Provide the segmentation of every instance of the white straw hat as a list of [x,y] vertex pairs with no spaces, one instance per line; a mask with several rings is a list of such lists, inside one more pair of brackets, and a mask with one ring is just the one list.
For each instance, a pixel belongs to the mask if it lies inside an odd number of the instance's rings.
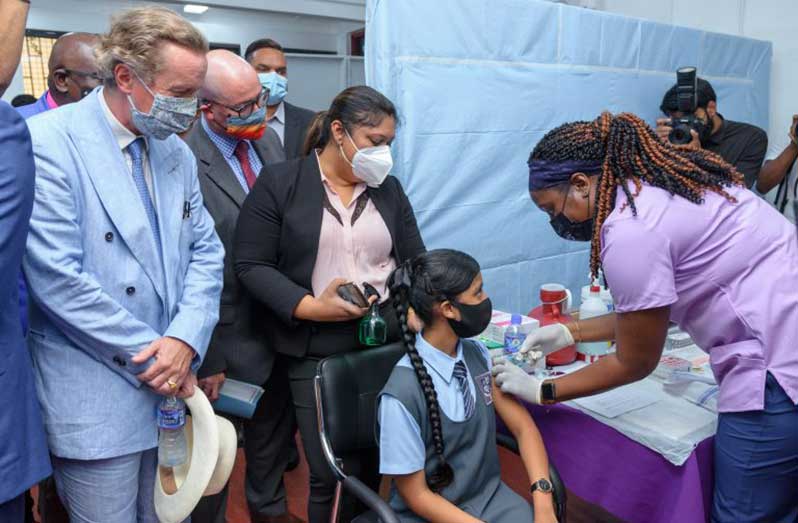
[[185,427],[188,449],[188,457],[187,462],[173,469],[159,467],[156,476],[154,494],[154,506],[159,519],[162,523],[180,523],[190,516],[202,496],[216,494],[223,489],[231,474],[236,455],[237,443],[237,434],[232,424],[228,420],[215,415],[209,401],[199,387],[195,387],[195,393],[184,401],[191,415],[186,417]]

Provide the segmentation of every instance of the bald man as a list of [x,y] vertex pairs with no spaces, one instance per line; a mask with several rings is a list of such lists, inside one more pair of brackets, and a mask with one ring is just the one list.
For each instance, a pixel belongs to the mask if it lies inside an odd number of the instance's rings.
[[[198,373],[199,385],[211,400],[215,400],[226,377],[262,386],[265,391],[252,419],[243,421],[246,462],[246,494],[252,522],[292,522],[300,520],[287,513],[282,477],[290,455],[285,449],[292,440],[294,423],[286,372],[281,370],[275,354],[268,346],[254,303],[236,278],[233,266],[233,238],[240,208],[264,165],[285,160],[279,137],[266,124],[266,102],[269,94],[261,86],[255,71],[245,60],[227,50],[217,50],[207,53],[208,69],[200,94],[202,116],[185,138],[197,160],[199,181],[206,208],[214,219],[217,232],[225,248],[224,280],[219,322],[213,334],[204,362]],[[218,495],[203,498],[192,515],[192,523],[224,523],[227,498],[227,489]]]
[[63,35],[57,39],[52,49],[48,65],[48,90],[38,99],[36,103],[18,108],[18,112],[26,119],[34,115],[60,106],[79,101],[101,83],[101,79],[94,55],[94,48],[100,38],[96,35],[76,32]]

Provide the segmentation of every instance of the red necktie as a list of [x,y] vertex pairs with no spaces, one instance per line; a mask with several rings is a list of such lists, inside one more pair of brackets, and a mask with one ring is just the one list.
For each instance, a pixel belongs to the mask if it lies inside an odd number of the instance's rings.
[[251,189],[255,183],[256,179],[256,175],[251,166],[249,159],[249,144],[245,141],[240,141],[235,148],[234,154],[239,162],[245,177],[248,187]]

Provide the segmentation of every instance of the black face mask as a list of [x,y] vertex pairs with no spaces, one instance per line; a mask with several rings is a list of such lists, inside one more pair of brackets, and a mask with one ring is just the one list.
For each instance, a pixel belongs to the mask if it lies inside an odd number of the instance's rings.
[[[561,212],[550,219],[550,224],[558,236],[564,239],[574,241],[588,241],[592,240],[594,221],[593,217],[581,222],[572,222],[563,212],[571,189],[569,189],[562,207]],[[590,206],[588,199],[588,211]]]
[[474,305],[465,304],[453,301],[452,303],[460,312],[461,317],[460,321],[449,319],[449,323],[456,335],[461,338],[470,338],[480,334],[489,326],[492,315],[492,304],[490,299],[487,298],[478,304]]

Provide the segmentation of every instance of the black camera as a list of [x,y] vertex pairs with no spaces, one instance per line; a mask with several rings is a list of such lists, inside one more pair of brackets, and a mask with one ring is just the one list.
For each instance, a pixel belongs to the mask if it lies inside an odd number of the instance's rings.
[[672,129],[668,136],[670,143],[682,145],[692,142],[691,130],[695,130],[699,133],[704,123],[694,117],[694,113],[697,107],[697,71],[695,67],[684,67],[677,70],[677,80],[676,93],[678,110],[683,116],[679,118],[672,118],[670,125]]

